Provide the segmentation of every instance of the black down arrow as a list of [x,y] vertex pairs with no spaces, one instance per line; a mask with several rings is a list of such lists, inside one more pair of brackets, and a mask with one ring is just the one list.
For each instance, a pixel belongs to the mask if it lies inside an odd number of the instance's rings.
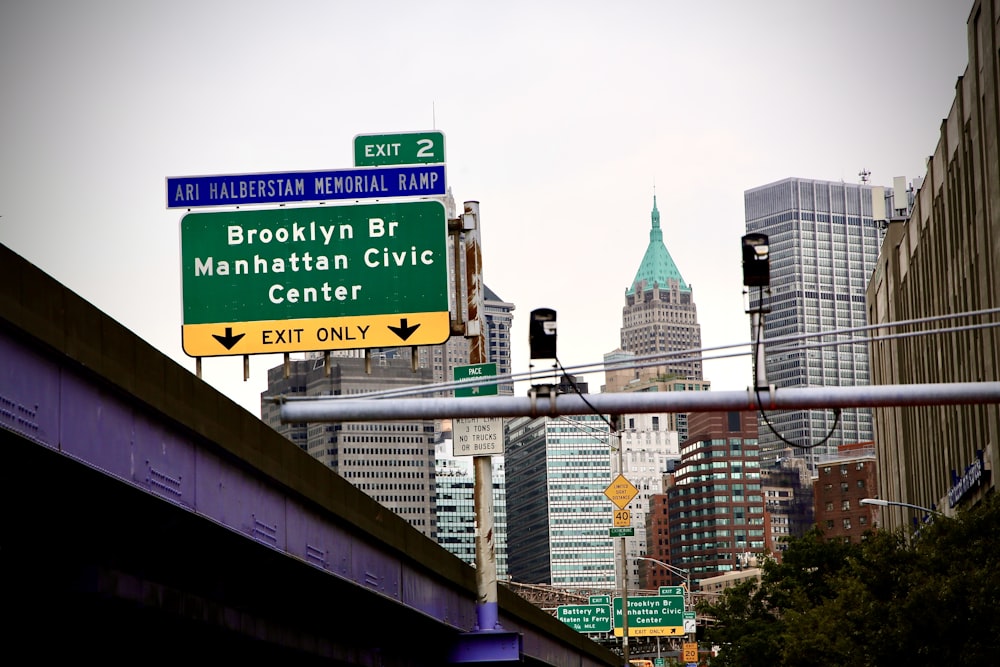
[[224,336],[222,335],[213,334],[213,337],[224,346],[227,350],[231,350],[245,335],[244,332],[234,336],[232,333],[232,327],[226,327]]
[[388,328],[399,336],[404,342],[419,328],[420,324],[415,324],[412,326],[408,326],[408,320],[405,318],[401,318],[399,327],[389,326]]

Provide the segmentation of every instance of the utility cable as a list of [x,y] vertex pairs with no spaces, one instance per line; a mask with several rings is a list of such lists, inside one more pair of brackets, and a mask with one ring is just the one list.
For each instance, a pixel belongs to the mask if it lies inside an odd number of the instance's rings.
[[754,353],[752,362],[754,367],[754,388],[758,404],[758,409],[762,419],[770,431],[782,442],[792,447],[809,450],[823,445],[833,436],[839,426],[841,414],[841,408],[834,408],[834,423],[827,435],[817,442],[810,444],[797,444],[787,439],[777,431],[770,421],[764,409],[761,394],[762,387],[756,382],[757,374],[757,364],[759,363],[763,325],[763,288],[758,285],[758,315],[755,330]]

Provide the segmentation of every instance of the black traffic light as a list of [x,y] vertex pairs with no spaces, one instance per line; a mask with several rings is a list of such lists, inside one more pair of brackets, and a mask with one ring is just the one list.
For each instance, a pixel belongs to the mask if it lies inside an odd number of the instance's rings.
[[530,315],[529,330],[530,359],[556,359],[557,339],[556,311],[548,308],[540,308],[532,311]]
[[768,235],[763,234],[747,234],[742,237],[742,261],[744,282],[744,286],[769,286],[770,279]]

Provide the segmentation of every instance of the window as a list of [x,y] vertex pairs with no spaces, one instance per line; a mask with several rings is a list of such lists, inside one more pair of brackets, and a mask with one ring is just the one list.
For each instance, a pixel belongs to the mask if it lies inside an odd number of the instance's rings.
[[856,484],[859,489],[864,489],[865,487],[865,481],[862,479],[858,479]]
[[833,509],[833,503],[829,501],[825,503],[825,510],[828,511],[832,511]]
[[847,511],[851,509],[851,505],[850,500],[843,500],[841,503],[841,510]]
[[850,530],[851,528],[851,521],[849,517],[843,519],[843,526],[845,530]]

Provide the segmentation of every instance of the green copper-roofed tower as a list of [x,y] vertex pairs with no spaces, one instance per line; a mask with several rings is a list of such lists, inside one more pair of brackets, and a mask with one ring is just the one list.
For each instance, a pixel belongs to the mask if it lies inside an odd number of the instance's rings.
[[[623,326],[621,330],[621,350],[639,356],[662,354],[687,350],[698,350],[701,346],[701,337],[692,288],[686,283],[663,242],[663,232],[660,226],[660,216],[654,195],[648,246],[631,286],[626,291],[626,304],[623,309]],[[672,377],[689,380],[703,380],[701,359],[696,353],[682,357],[665,359],[664,364],[656,369],[658,375],[665,378]]]
[[649,235],[650,241],[640,266],[627,292],[630,295],[634,294],[638,284],[644,282],[651,287],[655,282],[662,287],[667,286],[669,280],[676,280],[681,290],[690,291],[663,242],[663,234],[660,224],[660,216],[656,203],[656,197],[654,193],[654,202],[651,216],[652,220],[652,227]]

